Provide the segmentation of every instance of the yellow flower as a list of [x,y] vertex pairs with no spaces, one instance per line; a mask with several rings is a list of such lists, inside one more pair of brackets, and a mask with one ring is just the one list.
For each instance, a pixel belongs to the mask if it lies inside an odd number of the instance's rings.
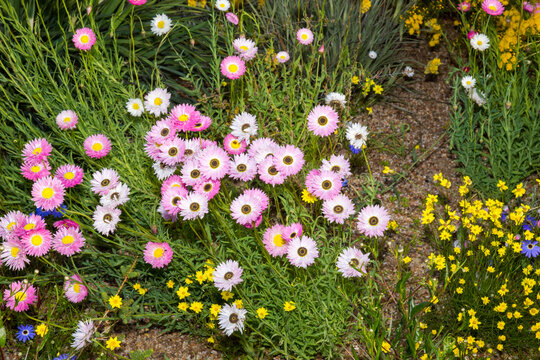
[[395,220],[391,220],[388,224],[388,228],[391,230],[396,230],[398,228],[398,224]]
[[212,316],[217,317],[219,314],[222,306],[218,304],[212,304],[210,308],[210,312]]
[[390,343],[386,342],[388,341],[383,341],[382,346],[382,350],[384,353],[388,353],[391,347]]
[[48,326],[46,324],[42,323],[36,327],[36,334],[42,337],[44,337],[48,332]]
[[188,306],[187,302],[182,302],[178,304],[178,309],[182,311],[187,311],[188,307],[189,309],[189,304]]
[[374,90],[375,94],[382,94],[383,90],[383,87],[377,84],[373,88],[373,92]]
[[487,305],[490,301],[491,300],[487,297],[482,297],[481,299],[484,305]]
[[110,337],[108,341],[106,343],[108,349],[113,350],[119,347],[120,347],[121,341],[118,340],[117,337]]
[[307,203],[313,203],[318,200],[316,196],[312,195],[307,189],[303,189],[302,192],[302,200]]
[[408,255],[407,257],[403,258],[403,263],[407,264],[412,261],[411,260],[411,259]]
[[371,0],[362,0],[361,9],[361,13],[363,14],[367,12],[371,7]]
[[289,301],[284,303],[284,310],[287,311],[291,311],[295,309],[296,307],[294,302],[293,301]]
[[472,329],[478,330],[478,325],[482,324],[481,323],[477,318],[473,316],[473,317],[470,318],[469,323],[469,327],[474,328]]
[[394,174],[395,172],[395,171],[387,166],[385,166],[383,170],[383,173],[386,174]]
[[257,309],[257,314],[260,319],[264,319],[268,314],[268,312],[266,308],[262,307]]
[[120,296],[116,295],[115,296],[111,296],[108,300],[109,303],[112,308],[116,308],[114,307],[120,308],[122,305],[122,299]]
[[368,115],[371,115],[373,111],[372,107],[366,107],[367,112],[368,110]]
[[463,293],[463,288],[459,287],[457,288],[456,289],[456,293],[461,294]]
[[195,313],[199,313],[201,312],[203,308],[203,304],[200,302],[194,302],[190,305],[189,309],[195,312]]
[[495,272],[495,269],[491,266],[490,265],[487,269],[487,271],[491,273]]
[[167,285],[168,288],[173,288],[175,284],[174,281],[170,280],[169,280],[166,285]]
[[497,185],[497,186],[501,192],[502,192],[508,189],[508,187],[504,181],[500,180],[499,181]]
[[186,278],[185,281],[185,283],[189,285],[193,283],[193,282],[190,278]]
[[243,308],[243,303],[241,299],[238,299],[233,302],[236,306],[236,307],[240,309]]
[[188,290],[189,290],[188,287],[179,287],[179,288],[176,293],[180,300],[181,300],[191,295],[190,294]]
[[359,80],[360,81],[358,76],[353,76],[351,80],[352,84],[356,85],[359,84]]
[[206,279],[206,278],[205,274],[201,271],[197,271],[195,277],[196,275],[196,279],[201,285]]
[[208,338],[207,341],[207,342],[211,343],[215,343],[215,341],[213,337],[212,336]]
[[137,283],[133,285],[134,290],[138,290],[141,289],[141,285],[138,283]]
[[140,295],[145,295],[148,290],[149,289],[139,289],[139,291],[138,291]]
[[503,321],[501,321],[497,323],[497,328],[500,330],[504,330],[505,324],[505,322]]
[[234,296],[234,294],[228,291],[222,291],[221,294],[222,298],[226,301],[228,301],[228,300],[233,298]]
[[496,348],[498,349],[496,350],[502,351],[504,346],[502,344],[498,344]]
[[523,187],[523,183],[519,183],[513,191],[512,189],[512,194],[513,192],[516,198],[522,197],[525,193],[526,191]]
[[532,316],[534,316],[538,314],[539,310],[535,308],[531,308],[529,311]]
[[207,327],[211,329],[214,329],[215,327],[215,323],[210,322],[206,324]]

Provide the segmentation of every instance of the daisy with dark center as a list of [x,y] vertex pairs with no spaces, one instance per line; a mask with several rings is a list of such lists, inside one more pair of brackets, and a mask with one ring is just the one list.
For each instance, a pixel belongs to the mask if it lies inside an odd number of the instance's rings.
[[267,209],[269,204],[269,199],[267,194],[261,190],[257,188],[253,188],[245,191],[244,194],[254,197],[259,203],[260,204],[261,212]]
[[262,212],[260,203],[257,198],[253,195],[244,193],[232,201],[230,208],[231,212],[231,216],[235,219],[237,223],[243,225],[247,225],[251,224],[256,221]]
[[3,249],[0,254],[0,258],[3,264],[11,270],[22,270],[30,261],[27,257],[22,245],[18,240],[13,240],[2,242]]
[[66,297],[70,302],[74,303],[78,303],[84,300],[88,293],[87,288],[83,283],[81,277],[77,274],[73,274],[64,284],[64,290]]
[[329,106],[318,105],[312,109],[307,118],[308,123],[307,125],[309,130],[315,135],[323,137],[328,136],[332,134],[337,130],[339,121],[339,117],[337,112],[333,108]]
[[156,88],[145,95],[145,99],[144,104],[146,110],[150,113],[156,116],[159,116],[166,113],[170,103],[170,98],[171,94],[165,89],[161,88]]
[[125,204],[129,199],[130,190],[128,186],[123,183],[119,183],[116,187],[112,188],[108,193],[100,198],[100,203],[105,206],[114,207]]
[[322,162],[321,170],[326,170],[334,172],[341,179],[349,177],[352,174],[350,170],[350,164],[348,160],[342,155],[332,155],[329,160],[324,159]]
[[214,285],[218,290],[223,291],[231,291],[233,287],[239,284],[243,281],[241,277],[243,270],[239,265],[237,261],[227,260],[228,261],[218,264],[213,273],[213,277]]
[[70,188],[80,184],[83,182],[84,171],[81,167],[69,164],[60,166],[55,173],[55,178],[61,181],[65,188]]
[[272,156],[267,156],[259,165],[258,169],[258,173],[260,178],[264,183],[269,184],[273,186],[283,184],[286,178],[286,175],[279,171],[276,167],[275,162],[275,158]]
[[111,143],[109,139],[105,135],[101,134],[96,134],[98,135],[93,135],[86,138],[84,142],[84,149],[86,154],[90,157],[98,159],[104,157],[110,152],[111,148]]
[[292,145],[287,145],[278,148],[274,155],[276,169],[281,172],[286,176],[290,176],[295,175],[301,170],[305,162],[303,152],[298,148]]
[[3,299],[7,307],[17,312],[20,312],[28,310],[30,305],[34,305],[37,301],[36,289],[33,285],[19,281],[15,281],[10,284],[8,288],[4,290]]
[[323,208],[322,210],[324,215],[329,222],[335,223],[342,224],[352,215],[353,215],[355,210],[353,202],[344,194],[338,194],[333,198],[329,200],[325,200],[323,203]]
[[25,161],[30,160],[40,161],[47,158],[49,156],[53,149],[46,139],[42,138],[38,138],[31,141],[24,146],[22,153],[22,155]]
[[24,343],[29,340],[32,340],[35,336],[36,334],[33,326],[31,325],[19,325],[18,328],[19,331],[16,334],[17,339],[22,342]]
[[184,158],[185,145],[182,139],[175,137],[170,139],[165,140],[159,149],[159,160],[163,163],[169,166],[175,166],[179,164]]
[[200,115],[198,121],[194,123],[190,129],[190,131],[199,132],[207,129],[212,123],[212,121],[210,117],[204,115]]
[[49,176],[50,174],[51,167],[47,159],[43,159],[41,160],[28,160],[24,162],[21,166],[21,172],[24,178],[33,181]]
[[201,151],[198,158],[201,173],[204,177],[215,180],[223,178],[228,172],[230,164],[230,160],[226,152],[222,148],[216,147],[208,147]]
[[231,130],[231,134],[233,135],[240,141],[244,140],[249,145],[251,137],[257,135],[258,127],[257,121],[255,116],[246,112],[241,113],[236,115],[233,120],[230,126]]
[[173,255],[173,251],[169,244],[165,242],[161,243],[149,242],[146,245],[144,253],[144,258],[145,262],[149,264],[154,268],[162,268],[166,266],[171,262]]
[[182,187],[172,187],[167,189],[163,195],[162,194],[162,199],[161,203],[165,210],[172,215],[177,215],[180,211],[180,204],[181,200],[185,198],[188,194],[187,188]]
[[180,214],[184,220],[193,220],[197,218],[203,218],[208,211],[208,198],[204,195],[193,192],[190,192],[185,198],[180,201]]
[[522,254],[529,258],[536,258],[540,253],[540,247],[537,241],[530,240],[526,240],[521,242],[521,254]]
[[181,170],[181,176],[182,180],[186,185],[190,186],[194,186],[200,182],[203,177],[201,171],[198,159],[192,159],[194,160],[189,160],[185,162]]
[[38,180],[33,184],[32,189],[32,199],[34,202],[36,207],[42,208],[44,210],[53,210],[62,204],[64,200],[65,190],[63,185],[61,181],[55,178],[49,176]]
[[263,236],[263,243],[266,249],[270,255],[276,257],[285,255],[287,252],[287,247],[288,241],[284,237],[285,227],[280,224],[276,224],[266,230]]
[[252,159],[249,155],[245,154],[241,154],[233,156],[235,157],[230,161],[230,166],[228,175],[234,179],[239,180],[246,182],[254,179],[257,173],[257,165],[254,159]]
[[160,145],[166,141],[176,136],[177,132],[173,125],[167,120],[161,120],[156,122],[152,127],[145,137],[145,140],[152,140],[156,142]]
[[218,319],[219,323],[220,329],[222,329],[227,336],[231,336],[234,331],[239,331],[241,334],[243,331],[245,318],[246,316],[247,310],[243,309],[239,309],[235,302],[231,305],[227,304],[223,305],[219,313]]
[[219,180],[213,180],[203,179],[205,180],[198,183],[198,184],[194,186],[194,191],[201,194],[205,195],[209,200],[219,193],[221,181]]
[[358,215],[358,222],[357,227],[360,232],[367,236],[372,237],[383,236],[384,232],[386,229],[390,220],[390,216],[389,215],[385,208],[378,205],[370,205],[362,209]]
[[299,238],[302,236],[303,232],[303,228],[301,223],[293,223],[289,225],[284,227],[282,233],[284,239],[289,242],[293,240],[294,239]]
[[93,227],[101,234],[106,236],[113,233],[116,229],[117,224],[120,220],[121,210],[114,208],[98,205],[93,215],[94,222]]
[[320,256],[318,251],[316,242],[311,238],[307,236],[303,236],[299,238],[296,238],[289,242],[287,252],[287,257],[292,265],[299,267],[306,268],[314,263],[315,259]]
[[49,230],[43,228],[29,231],[21,238],[21,243],[23,247],[26,254],[32,256],[42,256],[46,254],[49,250],[51,246],[52,236]]
[[341,191],[342,185],[341,180],[337,174],[331,171],[324,170],[320,171],[312,171],[306,176],[306,186],[309,192],[318,198],[324,200],[329,200],[335,197]]
[[85,240],[79,227],[70,226],[68,227],[60,227],[54,235],[53,237],[52,244],[53,249],[63,255],[67,256],[71,256],[81,251],[85,244]]
[[333,108],[340,108],[345,106],[346,104],[345,95],[337,92],[330,92],[332,93],[327,94],[325,98],[325,102],[327,106],[328,105],[335,107]]
[[244,152],[246,150],[247,146],[246,142],[244,140],[240,140],[233,135],[232,134],[228,134],[224,139],[224,148],[229,154],[234,155],[240,154]]
[[193,159],[197,157],[199,152],[200,152],[201,147],[199,139],[189,139],[184,141],[185,150],[184,151],[184,161],[189,159]]
[[152,166],[153,169],[156,176],[159,180],[164,180],[168,178],[170,176],[174,174],[177,168],[176,166],[169,166],[161,162],[155,162]]
[[118,173],[114,169],[105,168],[100,171],[96,171],[93,175],[93,179],[91,181],[91,189],[94,194],[103,195],[101,196],[108,194],[110,190],[114,188],[118,185],[119,179]]
[[369,133],[367,127],[362,125],[358,123],[352,123],[347,127],[346,134],[346,138],[348,139],[351,146],[357,149],[362,149],[366,145]]
[[369,253],[363,255],[362,251],[354,247],[349,247],[341,252],[339,256],[336,264],[339,270],[345,278],[356,277],[360,277],[366,272],[365,268],[369,260]]

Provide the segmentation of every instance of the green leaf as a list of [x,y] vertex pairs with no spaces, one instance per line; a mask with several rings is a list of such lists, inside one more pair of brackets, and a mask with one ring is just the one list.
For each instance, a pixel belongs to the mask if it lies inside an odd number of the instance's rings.
[[0,329],[0,348],[3,348],[5,346],[6,342],[7,334],[6,335],[6,330],[4,326],[3,325]]

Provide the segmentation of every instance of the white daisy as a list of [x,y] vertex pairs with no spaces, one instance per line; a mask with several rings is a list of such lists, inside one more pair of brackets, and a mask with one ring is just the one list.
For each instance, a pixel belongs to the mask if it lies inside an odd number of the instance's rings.
[[480,51],[484,51],[488,49],[490,46],[490,42],[489,38],[485,35],[483,34],[477,33],[470,39],[470,43],[473,48]]
[[225,304],[221,309],[218,317],[219,323],[220,328],[224,331],[227,336],[231,336],[233,332],[237,330],[241,333],[243,332],[244,323],[246,316],[247,311],[245,309],[241,309],[237,308],[236,304],[231,305]]
[[129,199],[130,190],[128,186],[123,183],[119,183],[116,187],[110,190],[107,195],[101,197],[100,202],[103,206],[114,207],[125,204]]
[[169,17],[168,17],[164,14],[159,14],[161,15],[157,15],[152,19],[151,24],[151,32],[158,36],[161,36],[165,34],[170,31],[172,22],[171,21]]
[[345,95],[337,92],[333,92],[326,95],[325,100],[327,105],[332,105],[338,103],[342,106],[345,106],[346,102],[345,97]]
[[358,123],[353,123],[348,126],[346,133],[346,137],[349,141],[352,146],[357,149],[361,149],[366,144],[369,133],[367,127],[362,125]]
[[205,195],[193,192],[192,192],[185,197],[185,198],[181,200],[179,205],[180,209],[180,213],[184,220],[192,220],[198,217],[202,219],[208,211],[208,199]]
[[164,180],[170,176],[176,171],[177,167],[175,166],[168,166],[160,162],[155,162],[152,166],[156,175],[159,180]]
[[281,51],[276,54],[276,60],[280,63],[285,63],[290,59],[290,55],[285,51]]
[[466,76],[462,78],[461,83],[464,88],[468,90],[469,90],[475,87],[476,81],[473,76]]
[[287,252],[287,257],[291,264],[298,267],[306,268],[314,263],[315,259],[319,257],[319,253],[316,242],[311,238],[307,236],[303,235],[301,238],[297,237],[290,241],[288,245]]
[[486,98],[484,93],[480,91],[479,91],[475,88],[473,88],[473,89],[469,91],[469,98],[470,98],[478,105],[482,107],[482,106],[486,104]]
[[230,7],[230,2],[227,0],[217,0],[215,4],[216,9],[220,10],[221,11],[227,11]]
[[165,114],[168,112],[168,108],[170,103],[170,95],[166,89],[157,88],[146,94],[144,104],[145,107],[148,112],[156,116],[160,116],[161,114]]
[[115,208],[103,206],[98,205],[93,215],[94,224],[93,225],[96,230],[101,234],[106,236],[110,234],[114,233],[117,225],[120,220],[121,210]]
[[128,100],[126,104],[126,108],[127,110],[132,116],[139,117],[144,113],[144,108],[142,100],[141,100],[137,98],[128,99]]
[[409,77],[407,78],[412,78],[414,75],[414,71],[411,66],[406,66],[403,71],[404,76]]
[[256,136],[258,129],[257,121],[255,116],[250,114],[246,112],[243,112],[237,115],[236,115],[231,124],[231,133],[240,141],[245,140],[249,145],[251,136]]
[[112,169],[105,168],[100,171],[94,172],[93,177],[91,181],[91,189],[94,194],[105,195],[112,189],[116,187],[118,183],[118,175],[116,171]]
[[370,51],[368,54],[368,56],[372,59],[376,59],[378,55],[377,54],[375,51]]
[[87,344],[91,343],[91,338],[94,333],[94,324],[92,320],[84,321],[80,320],[78,323],[77,328],[73,336],[73,344],[70,346],[76,350],[80,350]]

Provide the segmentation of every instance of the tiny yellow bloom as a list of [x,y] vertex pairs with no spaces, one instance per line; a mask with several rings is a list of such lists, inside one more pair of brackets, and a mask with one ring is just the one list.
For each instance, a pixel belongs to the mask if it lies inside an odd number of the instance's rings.
[[149,289],[141,289],[143,288],[139,289],[139,291],[138,291],[140,295],[145,295],[148,290]]
[[352,84],[356,85],[359,84],[359,80],[360,81],[358,76],[353,76],[351,80]]
[[367,110],[369,115],[371,115],[373,111],[372,107],[366,107],[366,111]]
[[222,298],[226,301],[228,301],[228,300],[233,298],[234,296],[235,295],[231,292],[227,291],[222,291],[221,294]]
[[296,303],[292,301],[288,301],[284,303],[284,310],[287,311],[291,311],[295,309],[296,308],[295,304]]
[[189,309],[195,312],[195,313],[199,313],[201,312],[203,308],[203,304],[200,302],[194,302],[190,305]]
[[382,350],[384,353],[388,353],[391,347],[390,343],[386,342],[388,341],[383,341],[382,346]]
[[403,263],[407,264],[412,261],[411,260],[411,259],[408,255],[407,257],[403,258]]
[[207,341],[207,342],[211,343],[215,343],[215,341],[213,337],[212,336],[208,338]]
[[497,324],[497,328],[500,330],[504,330],[505,324],[505,322],[503,321],[499,321]]
[[120,296],[116,295],[112,296],[107,300],[112,308],[120,308],[122,305],[122,299]]
[[168,288],[173,288],[175,284],[174,281],[170,280],[169,280],[166,285],[167,285]]
[[257,309],[257,314],[260,319],[264,319],[268,314],[268,312],[266,308],[262,307]]
[[386,174],[394,174],[395,172],[395,171],[387,166],[385,166],[383,170],[383,173]]
[[502,192],[508,189],[508,187],[504,181],[500,180],[499,179],[497,186],[501,192]]
[[189,285],[193,283],[193,282],[190,278],[186,278],[184,282]]
[[316,196],[312,195],[307,189],[303,189],[302,192],[302,200],[307,203],[313,203],[318,200]]
[[187,310],[189,307],[188,303],[186,302],[182,302],[178,304],[178,309],[182,311],[187,311]]
[[107,349],[114,350],[119,347],[120,347],[121,341],[118,340],[117,337],[110,337],[106,344]]
[[48,326],[46,324],[42,323],[36,327],[36,334],[37,334],[42,337],[44,337],[48,332]]
[[188,287],[184,287],[180,286],[176,293],[180,300],[181,300],[191,295],[189,292],[189,288]]
[[373,88],[373,92],[374,90],[375,94],[382,94],[383,90],[384,90],[382,86],[378,85],[376,85]]
[[137,290],[141,289],[141,285],[138,283],[137,283],[133,285],[134,290],[135,290],[139,291]]
[[241,299],[238,299],[233,302],[236,306],[236,307],[240,309],[243,308],[243,303]]
[[525,193],[526,191],[523,187],[523,183],[519,183],[513,191],[512,189],[512,194],[513,192],[516,198],[522,197]]
[[210,311],[211,315],[217,317],[219,314],[222,306],[218,304],[212,304],[210,308]]

